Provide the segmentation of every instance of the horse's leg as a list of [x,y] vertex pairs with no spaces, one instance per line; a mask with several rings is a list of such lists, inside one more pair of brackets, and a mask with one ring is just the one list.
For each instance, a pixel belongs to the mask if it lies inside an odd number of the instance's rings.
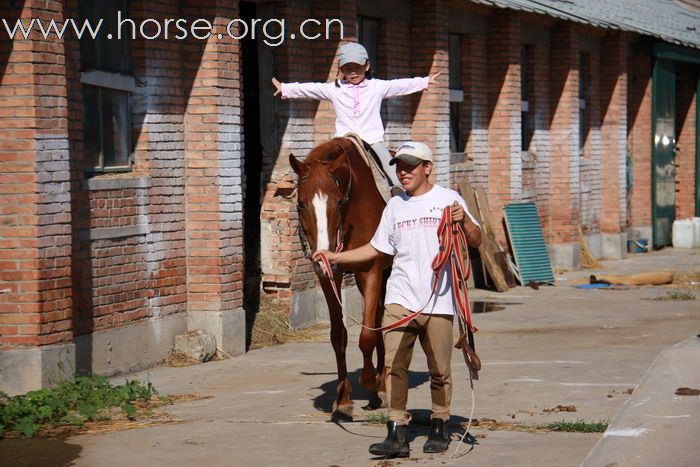
[[[384,350],[381,332],[368,329],[363,327],[360,333],[359,346],[363,356],[363,367],[360,378],[360,382],[365,389],[372,392],[376,392],[380,384],[380,377],[384,364]],[[380,327],[382,312],[380,308],[382,289],[382,269],[376,261],[369,270],[356,273],[359,287],[364,299],[363,318],[363,325],[372,328]],[[372,362],[373,352],[376,347],[378,351],[378,365],[376,369]]]
[[[352,390],[350,382],[347,375],[347,367],[345,354],[347,345],[347,331],[343,322],[342,315],[342,309],[336,298],[329,279],[323,278],[321,282],[322,289],[328,306],[331,325],[330,336],[336,359],[338,377],[338,381],[336,389],[336,399],[333,404],[333,419],[348,419],[352,420],[353,404],[350,398]],[[340,286],[342,275],[338,275],[332,280],[336,280],[337,290],[340,290]]]

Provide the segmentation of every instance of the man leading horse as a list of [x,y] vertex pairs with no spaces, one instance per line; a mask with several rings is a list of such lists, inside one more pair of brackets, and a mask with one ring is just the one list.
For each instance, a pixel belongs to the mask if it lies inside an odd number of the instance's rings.
[[437,276],[433,279],[433,262],[439,251],[438,229],[445,209],[450,210],[451,220],[460,224],[470,246],[477,247],[481,244],[481,230],[458,193],[431,183],[429,177],[433,170],[432,152],[428,146],[419,142],[407,142],[399,147],[391,163],[396,165],[396,172],[405,194],[391,198],[382,214],[379,226],[369,242],[357,248],[335,252],[324,250],[315,252],[312,257],[315,262],[325,257],[331,264],[348,265],[365,263],[393,257],[393,264],[387,287],[383,325],[386,326],[422,311],[409,322],[386,332],[384,336],[387,398],[389,412],[388,433],[384,442],[372,444],[369,449],[372,454],[390,457],[408,457],[411,451],[405,436],[410,417],[406,410],[408,387],[408,371],[415,341],[417,336],[427,357],[431,384],[432,413],[430,435],[423,448],[426,453],[444,452],[450,443],[445,427],[450,415],[452,384],[450,361],[452,350],[452,333],[456,294],[450,268],[437,271]]

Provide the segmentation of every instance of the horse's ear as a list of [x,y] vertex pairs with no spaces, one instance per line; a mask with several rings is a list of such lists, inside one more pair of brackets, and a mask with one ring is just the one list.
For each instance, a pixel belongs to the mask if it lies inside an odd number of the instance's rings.
[[292,168],[296,174],[300,177],[306,174],[307,170],[307,166],[301,161],[297,158],[291,153],[289,155],[289,162]]
[[347,158],[347,156],[344,152],[333,160],[331,162],[329,166],[330,171],[337,180],[346,185],[349,181],[351,176],[350,169]]

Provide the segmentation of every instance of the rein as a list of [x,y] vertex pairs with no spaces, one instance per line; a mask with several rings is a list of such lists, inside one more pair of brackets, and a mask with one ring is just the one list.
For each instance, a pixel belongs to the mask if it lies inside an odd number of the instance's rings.
[[[312,252],[305,232],[300,220],[297,225],[298,232],[305,259],[312,260]],[[342,251],[344,247],[343,224],[343,216],[339,215],[339,223],[336,232],[336,253]],[[339,212],[349,201],[352,185],[352,170],[349,170],[350,175],[347,187],[343,197],[338,203],[336,208]],[[340,297],[334,281],[331,281],[335,294],[340,304]],[[301,219],[300,210],[300,204],[297,199],[297,215],[299,220]],[[333,174],[329,175],[340,188],[340,182]],[[303,176],[298,183],[299,186],[308,178]],[[331,266],[329,262],[327,271],[331,272]],[[347,157],[348,165],[350,165],[350,161]],[[329,277],[333,276],[330,273]]]
[[[460,330],[460,336],[455,347],[461,349],[472,378],[478,380],[478,372],[481,368],[481,362],[475,351],[475,347],[473,335],[477,330],[473,323],[467,291],[467,281],[471,273],[471,266],[469,260],[462,253],[466,251],[467,241],[466,236],[460,224],[452,220],[452,206],[444,209],[437,232],[440,244],[438,253],[433,260],[431,267],[434,273],[433,277],[431,294],[426,303],[421,309],[393,323],[377,328],[371,327],[359,322],[351,316],[347,315],[352,321],[366,329],[374,331],[388,331],[407,324],[421,314],[431,301],[436,292],[440,273],[449,263],[452,280],[452,289],[457,308],[457,313]],[[342,306],[341,298],[334,281],[330,263],[325,255],[320,254],[321,264],[332,285],[337,302]]]

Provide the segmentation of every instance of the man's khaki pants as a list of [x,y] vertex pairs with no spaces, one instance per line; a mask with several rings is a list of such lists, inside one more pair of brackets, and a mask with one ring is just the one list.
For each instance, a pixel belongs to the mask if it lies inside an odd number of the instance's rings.
[[[408,424],[409,418],[406,411],[409,381],[408,372],[416,338],[417,336],[426,355],[430,376],[432,407],[432,418],[438,418],[447,421],[450,416],[450,407],[452,392],[451,366],[453,315],[436,315],[420,314],[408,324],[386,332],[384,338],[386,357],[386,385],[389,414],[389,419],[400,425]],[[384,327],[412,313],[401,305],[391,304],[386,306],[383,321]]]

